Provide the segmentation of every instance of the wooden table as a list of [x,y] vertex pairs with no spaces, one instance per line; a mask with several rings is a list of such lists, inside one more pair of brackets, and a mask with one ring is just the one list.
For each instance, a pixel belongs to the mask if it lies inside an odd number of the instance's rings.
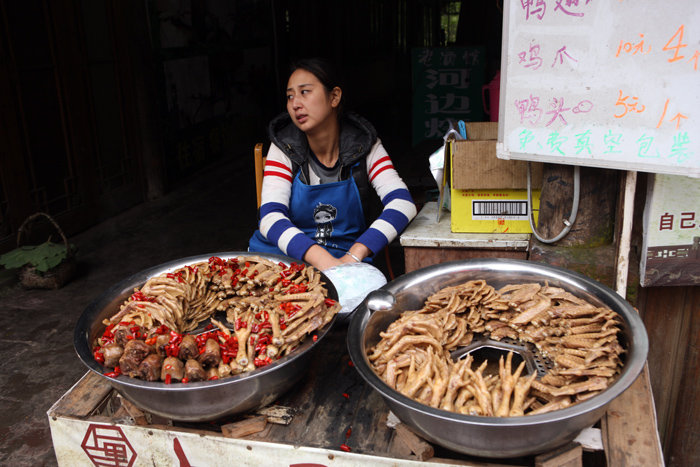
[[[657,447],[648,435],[650,408],[633,405],[649,391],[644,375],[614,405],[601,422],[601,430],[606,452],[584,451],[575,443],[552,452],[512,459],[485,459],[459,454],[422,440],[401,423],[392,429],[387,424],[389,410],[378,392],[365,383],[350,362],[346,344],[346,326],[337,326],[320,344],[304,379],[272,405],[287,409],[292,416],[284,424],[260,417],[260,412],[233,416],[211,422],[191,423],[176,422],[144,412],[120,396],[102,377],[89,372],[47,412],[59,465],[92,466],[87,453],[99,451],[98,435],[109,438],[111,455],[119,451],[137,457],[136,465],[149,465],[150,460],[161,465],[204,465],[215,465],[221,458],[238,459],[240,465],[288,465],[292,464],[406,466],[435,465],[504,466],[593,466],[606,465],[659,465]],[[347,446],[351,452],[342,451],[341,445]]]
[[409,272],[424,266],[455,260],[478,258],[491,258],[496,257],[516,259],[527,259],[530,234],[476,233],[452,233],[450,226],[450,212],[443,210],[439,222],[437,220],[437,202],[430,202],[425,204],[418,214],[400,236],[400,243],[403,247],[405,259],[405,271]]

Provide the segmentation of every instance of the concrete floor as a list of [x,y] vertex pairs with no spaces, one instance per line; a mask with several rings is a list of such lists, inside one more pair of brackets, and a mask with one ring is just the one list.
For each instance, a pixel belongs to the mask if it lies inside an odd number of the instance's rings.
[[204,171],[180,188],[163,198],[142,204],[69,239],[78,249],[79,272],[73,280],[58,290],[25,290],[15,281],[0,286],[0,375],[0,405],[2,409],[0,424],[0,466],[50,466],[57,465],[46,412],[87,370],[74,352],[73,337],[75,324],[87,305],[109,286],[143,269],[174,259],[213,252],[246,250],[248,238],[256,225],[255,193],[250,181],[240,184],[242,168],[233,161]]
[[[0,382],[0,466],[57,466],[46,411],[72,387],[87,370],[75,353],[73,339],[75,324],[85,308],[107,288],[141,270],[178,258],[224,251],[246,251],[249,237],[256,227],[257,215],[252,170],[234,158],[197,174],[188,182],[163,198],[141,204],[84,232],[68,239],[78,247],[78,274],[59,290],[24,289],[15,280],[0,282],[0,370],[3,376]],[[403,256],[397,241],[390,248],[393,271],[399,276],[403,271]],[[421,183],[425,176],[420,168],[401,173],[409,186]]]

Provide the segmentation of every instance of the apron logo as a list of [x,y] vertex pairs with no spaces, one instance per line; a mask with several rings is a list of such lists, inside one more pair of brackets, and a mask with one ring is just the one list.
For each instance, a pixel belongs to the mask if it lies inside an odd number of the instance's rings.
[[337,210],[333,205],[320,203],[314,208],[313,216],[316,226],[315,240],[317,244],[325,246],[333,231],[332,221],[336,218]]

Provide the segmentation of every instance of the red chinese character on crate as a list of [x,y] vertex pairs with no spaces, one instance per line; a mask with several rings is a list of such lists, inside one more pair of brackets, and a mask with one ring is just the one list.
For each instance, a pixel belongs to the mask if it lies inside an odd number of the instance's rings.
[[133,465],[137,455],[120,427],[108,425],[90,424],[87,430],[81,446],[84,451],[95,466],[126,467],[130,467]]
[[177,457],[181,467],[192,467],[188,460],[180,443],[178,438],[174,438],[174,451]]

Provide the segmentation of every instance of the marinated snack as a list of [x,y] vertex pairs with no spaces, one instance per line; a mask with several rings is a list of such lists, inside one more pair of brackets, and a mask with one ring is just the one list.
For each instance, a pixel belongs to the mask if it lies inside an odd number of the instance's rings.
[[[115,377],[121,374],[150,381],[183,382],[218,379],[263,367],[293,351],[305,338],[331,321],[342,306],[328,296],[320,275],[313,267],[292,263],[288,266],[255,256],[224,259],[213,257],[208,261],[185,266],[171,273],[165,273],[151,278],[122,304],[119,311],[105,322],[105,331],[93,344],[93,357],[107,369],[106,375]],[[211,321],[202,332],[193,333],[205,319]],[[214,317],[219,312],[225,315],[226,324]]]
[[[610,309],[597,307],[560,288],[535,283],[510,285],[497,290],[482,280],[473,280],[457,286],[445,288],[430,296],[420,310],[406,311],[380,335],[382,339],[367,353],[372,368],[390,387],[415,400],[433,407],[464,414],[501,417],[540,414],[563,408],[592,397],[607,388],[623,368],[620,356],[624,351],[617,338],[620,327],[620,317]],[[550,362],[548,371],[538,379],[538,373],[524,374],[525,361],[512,370],[512,353],[500,358],[497,371],[487,375],[488,360],[475,367],[472,355],[453,360],[452,352],[471,343],[476,333],[494,340],[508,339],[534,345],[541,356]]]

